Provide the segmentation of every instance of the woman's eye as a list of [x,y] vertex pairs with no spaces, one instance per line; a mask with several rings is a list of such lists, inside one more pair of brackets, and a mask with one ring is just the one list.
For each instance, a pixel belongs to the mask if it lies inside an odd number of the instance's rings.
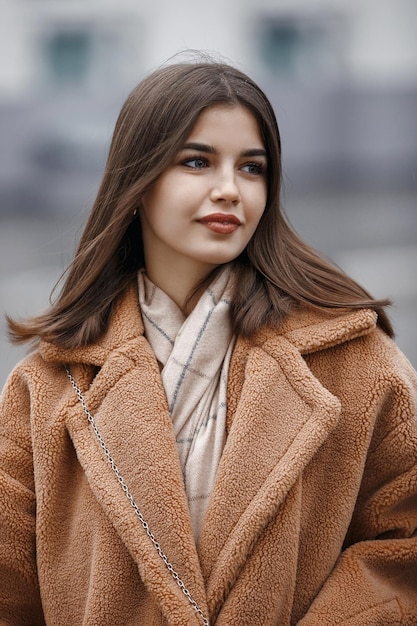
[[188,158],[181,163],[187,167],[194,169],[202,169],[208,166],[207,162],[204,158],[200,157],[196,157],[192,158]]
[[264,165],[260,163],[252,162],[254,163],[249,163],[245,164],[242,168],[242,170],[252,175],[260,175],[264,173],[265,169]]

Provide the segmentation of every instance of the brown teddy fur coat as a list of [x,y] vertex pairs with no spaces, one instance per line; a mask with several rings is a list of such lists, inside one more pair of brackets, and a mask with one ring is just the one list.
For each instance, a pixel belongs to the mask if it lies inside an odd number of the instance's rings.
[[194,543],[178,457],[157,363],[144,336],[136,291],[133,287],[119,304],[106,335],[97,344],[77,350],[63,350],[47,343],[17,366],[4,388],[0,408],[0,624],[42,626],[197,626],[203,623],[155,550],[108,463],[62,366],[68,363],[120,471],[163,551],[213,626],[331,626],[411,626],[417,624],[417,375],[391,340],[375,327],[375,314],[367,310],[338,314],[302,311],[291,316],[278,330],[264,330],[252,339],[238,339],[234,352],[228,384],[228,436],[198,546]]

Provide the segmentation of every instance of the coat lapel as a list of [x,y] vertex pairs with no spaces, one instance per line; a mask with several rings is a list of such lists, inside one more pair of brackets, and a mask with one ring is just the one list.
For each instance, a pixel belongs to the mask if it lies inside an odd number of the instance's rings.
[[[72,365],[71,370],[76,380],[82,384],[86,403],[118,469],[156,540],[202,610],[206,611],[205,589],[192,532],[190,517],[170,418],[156,360],[146,340],[140,335],[107,354],[99,372],[90,385],[83,373],[83,367]],[[93,493],[138,566],[142,580],[157,600],[166,616],[179,615],[186,616],[184,623],[199,624],[198,616],[170,573],[148,536],[106,457],[79,401],[75,399],[68,411],[66,422],[68,431]]]
[[233,398],[239,398],[234,407],[232,398],[228,407],[234,414],[199,544],[199,552],[207,587],[207,594],[210,610],[214,610],[228,593],[250,553],[254,543],[269,522],[276,514],[305,467],[339,420],[340,404],[337,398],[324,389],[308,368],[298,350],[284,337],[275,336],[261,346],[249,346],[248,342],[238,341],[230,374],[230,386],[233,390]]

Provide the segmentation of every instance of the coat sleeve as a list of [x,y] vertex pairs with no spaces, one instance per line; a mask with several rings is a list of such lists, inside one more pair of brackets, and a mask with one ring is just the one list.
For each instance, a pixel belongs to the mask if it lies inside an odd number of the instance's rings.
[[30,403],[28,389],[18,367],[10,376],[0,398],[0,626],[40,626],[46,624],[43,617],[37,577],[36,564],[35,513],[36,509],[30,429]]
[[[346,626],[411,626],[417,624],[417,375],[403,355],[387,339],[389,358],[379,370],[384,373],[375,379],[369,393],[371,408],[365,407],[375,414],[374,429],[367,455],[360,490],[343,550],[335,566],[305,616],[298,622],[299,626],[328,626],[338,624]],[[376,369],[380,366],[374,362],[372,367]]]

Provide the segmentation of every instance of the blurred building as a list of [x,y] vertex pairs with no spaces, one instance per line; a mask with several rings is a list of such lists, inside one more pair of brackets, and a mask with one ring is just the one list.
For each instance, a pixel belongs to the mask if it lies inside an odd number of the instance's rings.
[[256,77],[274,102],[284,139],[286,171],[295,188],[359,186],[416,187],[417,151],[417,3],[413,0],[272,0],[230,0],[196,4],[187,0],[155,0],[151,2],[96,0],[1,0],[0,47],[0,161],[0,212],[66,210],[89,201],[102,168],[111,130],[122,99],[143,74],[184,48],[216,50]]

